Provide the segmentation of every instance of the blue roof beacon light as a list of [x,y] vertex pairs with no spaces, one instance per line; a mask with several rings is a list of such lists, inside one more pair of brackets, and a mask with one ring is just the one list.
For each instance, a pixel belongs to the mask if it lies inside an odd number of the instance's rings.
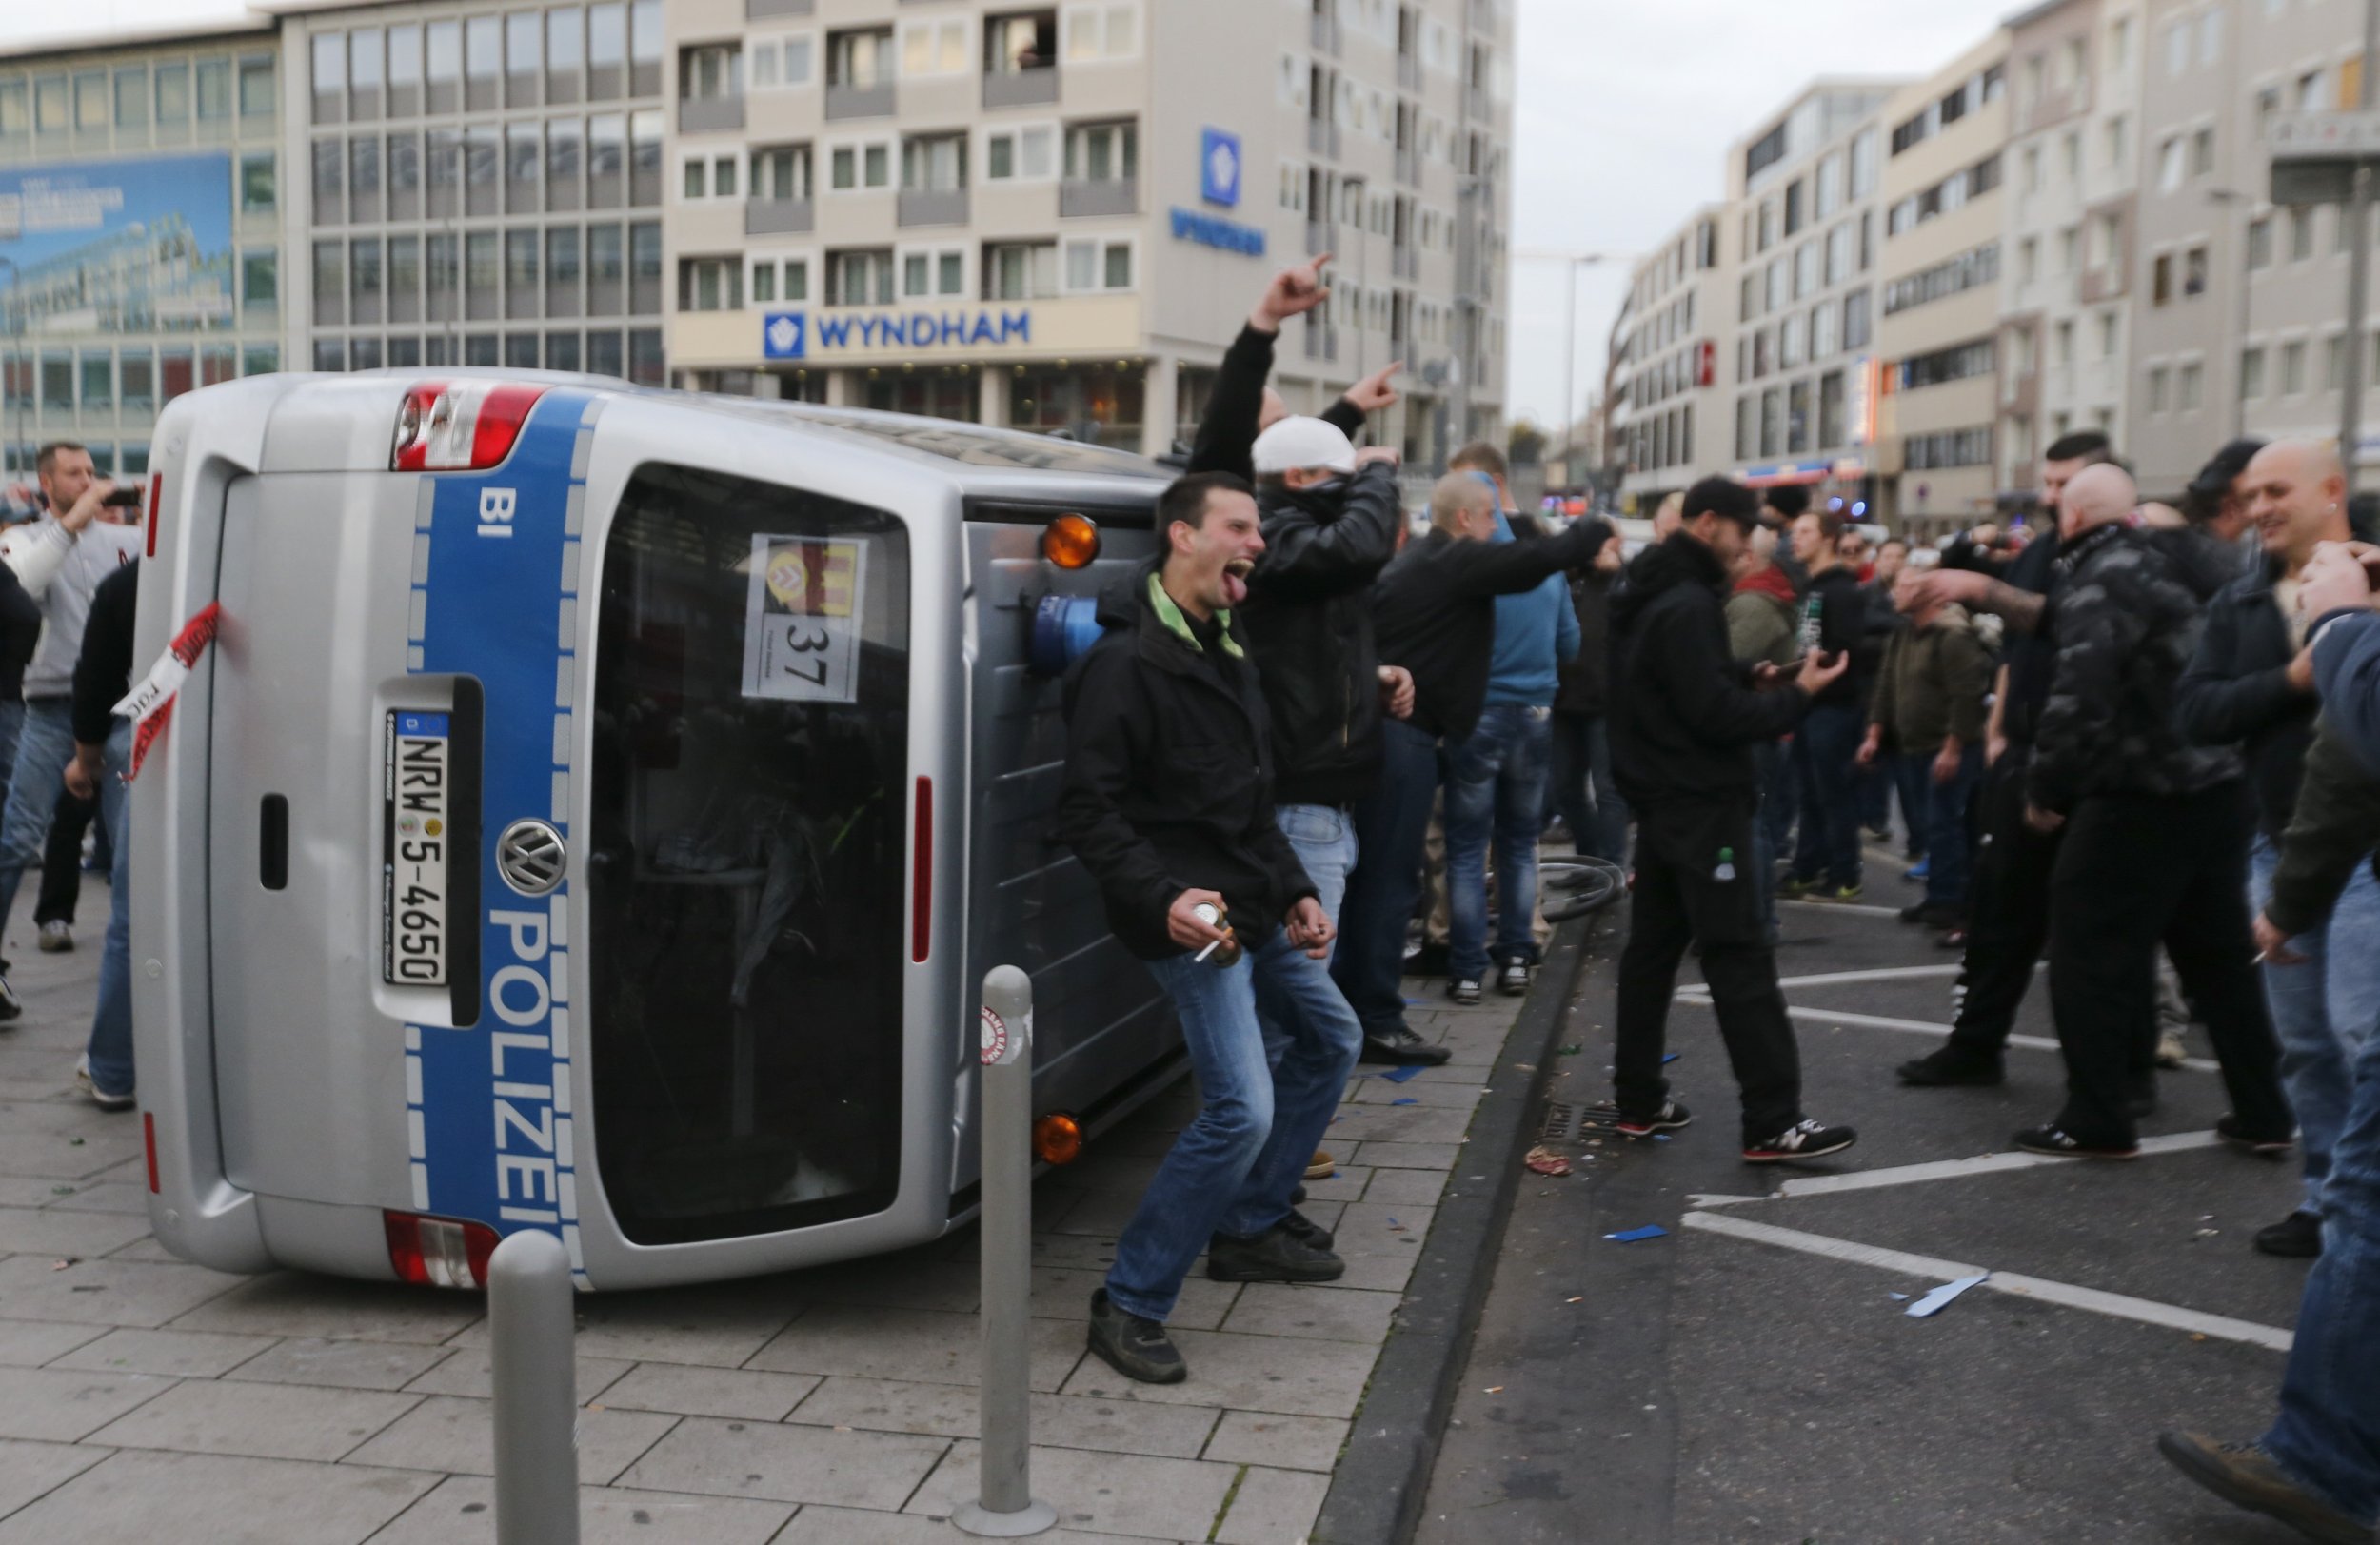
[[1044,595],[1036,607],[1028,651],[1029,667],[1034,674],[1046,677],[1059,677],[1097,641],[1102,630],[1097,619],[1097,601],[1093,597]]

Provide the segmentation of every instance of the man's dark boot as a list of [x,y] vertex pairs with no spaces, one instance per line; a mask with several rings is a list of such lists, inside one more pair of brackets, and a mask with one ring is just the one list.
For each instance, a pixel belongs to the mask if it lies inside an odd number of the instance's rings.
[[1104,1286],[1093,1294],[1088,1337],[1089,1349],[1121,1373],[1138,1381],[1160,1384],[1181,1383],[1187,1377],[1186,1364],[1167,1336],[1163,1323],[1125,1312],[1111,1303]]
[[1953,1046],[1944,1046],[1925,1056],[1901,1064],[1896,1072],[1904,1084],[1924,1087],[1959,1086],[1996,1086],[2004,1082],[2004,1067],[1999,1058],[1985,1060],[1962,1052]]
[[2311,1493],[2285,1474],[2268,1452],[2257,1444],[2222,1444],[2202,1434],[2167,1432],[2158,1436],[2158,1451],[2183,1474],[2236,1507],[2261,1513],[2286,1523],[2310,1539],[2342,1545],[2370,1545],[2375,1534],[2372,1520],[2356,1520]]
[[1344,1261],[1326,1249],[1316,1249],[1284,1224],[1276,1224],[1261,1236],[1245,1239],[1219,1233],[1211,1238],[1208,1253],[1208,1277],[1219,1281],[1325,1282],[1338,1279],[1344,1272]]

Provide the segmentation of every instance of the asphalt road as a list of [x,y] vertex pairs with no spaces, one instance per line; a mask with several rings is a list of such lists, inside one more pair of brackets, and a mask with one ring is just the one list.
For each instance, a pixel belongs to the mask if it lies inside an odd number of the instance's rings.
[[[1664,1143],[1585,1131],[1567,1179],[1527,1179],[1517,1204],[1417,1537],[1428,1545],[1517,1541],[1817,1545],[2284,1545],[2294,1534],[2226,1508],[2171,1472],[2152,1447],[2157,1430],[2181,1424],[2248,1437],[2267,1424],[2306,1268],[2251,1252],[2251,1234],[2290,1210],[2296,1167],[2199,1144],[2226,1103],[2211,1071],[2170,1071],[2145,1133],[2173,1135],[2173,1148],[2127,1164],[2061,1160],[1772,1198],[1781,1181],[2004,1154],[2013,1131],[2055,1113],[2063,1071],[2053,1049],[2012,1049],[2009,1083],[1995,1090],[1916,1091],[1899,1087],[1893,1066],[1939,1043],[1924,1031],[1832,1019],[1837,1013],[1947,1026],[1954,958],[1886,914],[1790,906],[1778,963],[1798,1020],[1809,1114],[1860,1128],[1857,1149],[1796,1170],[1748,1168],[1736,1158],[1736,1100],[1710,1008],[1680,1001],[1671,1017],[1672,1080],[1697,1120]],[[1582,978],[1552,1098],[1583,1105],[1607,1099],[1613,972],[1626,917],[1613,914]],[[1957,1263],[2042,1280],[1970,1290],[1930,1319],[1904,1313]],[[2018,1035],[2050,1036],[2044,980],[2027,1002]],[[1903,885],[1871,862],[1869,901],[1897,903]],[[1796,983],[1802,976],[1914,968],[1929,974]],[[1603,1236],[1648,1223],[1671,1232],[1629,1244]],[[1861,1246],[1947,1263],[1931,1277],[1920,1262],[1862,1255]]]

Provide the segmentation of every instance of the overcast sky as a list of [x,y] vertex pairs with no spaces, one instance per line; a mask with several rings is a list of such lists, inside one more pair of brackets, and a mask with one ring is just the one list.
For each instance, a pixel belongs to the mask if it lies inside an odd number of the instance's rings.
[[[1817,74],[1922,74],[1978,40],[2020,0],[1518,0],[1512,246],[1515,251],[1609,252],[1613,261],[1577,272],[1573,400],[1579,410],[1600,386],[1606,341],[1628,271],[1628,258],[1664,238],[1690,208],[1723,194],[1725,149]],[[1511,274],[1509,417],[1559,423],[1564,390],[1564,263],[1516,258]],[[168,18],[237,13],[238,0],[0,0],[0,31],[17,38],[152,25]]]
[[[1922,75],[1981,40],[2019,0],[1799,0],[1793,5],[1730,0],[1517,0],[1512,248],[1614,255],[1609,263],[1577,270],[1575,412],[1600,387],[1608,335],[1626,284],[1630,257],[1662,241],[1696,206],[1723,196],[1726,149],[1816,75]],[[1566,263],[1516,258],[1512,271],[1507,415],[1554,426],[1562,419]]]

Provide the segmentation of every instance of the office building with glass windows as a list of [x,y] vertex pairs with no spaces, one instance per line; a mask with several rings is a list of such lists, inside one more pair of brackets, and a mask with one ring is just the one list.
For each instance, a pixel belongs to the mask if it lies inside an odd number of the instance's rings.
[[30,481],[36,446],[60,438],[84,442],[103,473],[134,478],[146,472],[156,416],[166,402],[197,386],[283,367],[283,150],[279,43],[271,24],[262,20],[10,49],[0,44],[0,476]]
[[564,5],[408,3],[309,9],[279,5],[288,71],[283,95],[292,172],[287,189],[291,267],[290,356],[299,367],[328,370],[462,365],[584,370],[657,385],[664,380],[664,138],[667,93],[662,0],[598,0]]
[[1422,464],[1500,419],[1511,27],[1509,0],[969,0],[931,5],[884,0],[671,0],[663,21],[673,107],[665,133],[666,359],[675,384],[1007,425],[1160,452],[1185,438],[1204,406],[1215,367],[1273,270],[1316,252],[1334,252],[1328,307],[1283,330],[1274,378],[1295,409],[1317,411],[1356,379],[1401,358],[1407,397],[1374,430]]

